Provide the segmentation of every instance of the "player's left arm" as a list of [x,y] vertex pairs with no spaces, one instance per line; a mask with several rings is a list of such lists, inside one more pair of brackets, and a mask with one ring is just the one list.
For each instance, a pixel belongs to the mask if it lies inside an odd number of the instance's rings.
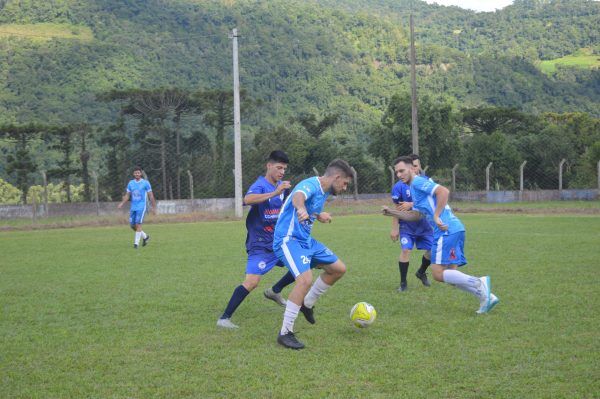
[[403,221],[412,222],[420,220],[424,216],[420,212],[412,210],[408,211],[403,211],[395,209],[391,209],[386,206],[382,206],[382,214],[385,216],[390,216],[398,219]]
[[435,189],[433,193],[436,198],[436,207],[434,212],[433,219],[436,224],[442,231],[447,231],[448,227],[440,218],[441,215],[448,202],[449,195],[449,191],[445,186],[438,185]]
[[157,207],[155,198],[152,191],[149,191],[148,194],[148,196],[152,205],[152,211],[155,216],[157,213]]

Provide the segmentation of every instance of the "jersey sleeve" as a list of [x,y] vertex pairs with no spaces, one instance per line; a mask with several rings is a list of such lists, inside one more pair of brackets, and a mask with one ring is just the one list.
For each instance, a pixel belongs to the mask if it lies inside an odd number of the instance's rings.
[[397,204],[400,202],[401,202],[401,184],[396,183],[392,188],[391,197],[391,198],[393,202]]
[[132,188],[131,187],[132,183],[131,180],[127,185],[126,190],[129,194],[130,193],[132,192]]
[[264,185],[261,184],[260,180],[257,180],[251,185],[246,194],[246,195],[253,194],[261,194],[265,193],[265,189]]
[[305,198],[305,200],[307,200],[315,194],[319,188],[315,187],[314,181],[310,179],[305,179],[307,180],[302,181],[294,191],[297,192],[304,194]]
[[418,176],[413,179],[411,186],[411,188],[416,191],[419,191],[428,195],[433,195],[436,189],[439,185],[432,180],[423,178],[423,177]]
[[149,181],[146,180],[146,191],[148,192],[152,192],[151,183],[150,185]]

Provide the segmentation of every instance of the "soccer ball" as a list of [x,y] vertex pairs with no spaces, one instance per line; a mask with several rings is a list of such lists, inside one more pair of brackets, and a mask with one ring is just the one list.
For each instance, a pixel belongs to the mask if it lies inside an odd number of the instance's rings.
[[361,328],[365,328],[372,324],[375,321],[377,313],[374,307],[368,303],[364,302],[359,302],[353,306],[350,312],[350,317],[352,322],[355,327]]

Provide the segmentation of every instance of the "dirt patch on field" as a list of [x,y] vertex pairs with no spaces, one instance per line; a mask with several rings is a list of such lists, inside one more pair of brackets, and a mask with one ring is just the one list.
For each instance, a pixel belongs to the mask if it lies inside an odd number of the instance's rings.
[[[550,207],[537,208],[510,206],[503,207],[477,204],[469,204],[461,203],[452,207],[457,214],[472,213],[525,214],[550,215],[600,215],[600,208]],[[0,225],[0,231],[19,231],[72,228],[83,227],[126,226],[128,221],[126,216],[106,216],[95,218],[59,220],[55,221],[41,219],[35,223],[21,223],[14,225]],[[339,198],[328,203],[324,209],[334,215],[373,214],[379,214],[382,205],[390,205],[390,201],[386,199],[360,200],[354,201],[353,199]],[[190,223],[216,221],[233,221],[237,220],[232,212],[228,213],[219,213],[197,212],[188,214],[168,215],[150,215],[147,221],[148,224],[181,223]]]

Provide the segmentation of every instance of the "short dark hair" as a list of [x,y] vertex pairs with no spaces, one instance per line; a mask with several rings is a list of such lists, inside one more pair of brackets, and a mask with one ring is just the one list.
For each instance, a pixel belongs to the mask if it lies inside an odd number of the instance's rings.
[[143,169],[139,166],[134,166],[133,170],[131,171],[135,172],[133,171],[138,171],[143,172]]
[[402,156],[395,159],[393,164],[394,166],[401,162],[405,162],[403,163],[408,164],[412,165],[413,160],[411,156]]
[[325,175],[330,176],[337,172],[341,172],[348,177],[353,176],[352,168],[347,161],[340,159],[335,159],[329,163],[325,172]]
[[419,160],[420,160],[420,159],[419,155],[412,153],[414,154],[410,154],[409,157],[413,160],[411,161]]
[[280,150],[275,150],[270,153],[267,162],[273,162],[273,163],[277,162],[282,163],[289,164],[289,160],[288,155],[284,152]]

